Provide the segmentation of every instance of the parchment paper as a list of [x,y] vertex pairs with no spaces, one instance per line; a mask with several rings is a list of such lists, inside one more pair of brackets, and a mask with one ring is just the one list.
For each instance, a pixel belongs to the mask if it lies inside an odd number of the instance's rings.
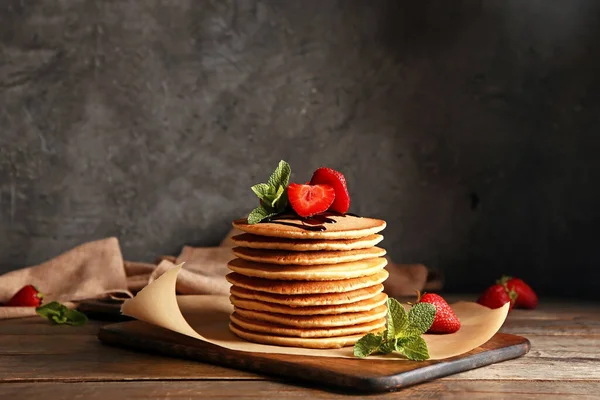
[[[332,357],[354,358],[352,347],[337,349],[309,349],[257,344],[239,338],[228,330],[229,316],[233,310],[228,297],[220,295],[200,295],[176,296],[175,288],[178,274],[181,269],[181,264],[165,273],[138,293],[135,298],[126,300],[121,309],[123,314],[173,331],[229,349],[249,352]],[[487,342],[500,328],[504,322],[508,313],[508,303],[498,309],[493,310],[472,302],[459,302],[451,305],[461,322],[461,329],[454,334],[442,335],[425,334],[424,338],[427,343],[431,359],[444,359],[465,353]],[[404,360],[394,353],[386,356],[379,355],[371,356],[367,359]]]

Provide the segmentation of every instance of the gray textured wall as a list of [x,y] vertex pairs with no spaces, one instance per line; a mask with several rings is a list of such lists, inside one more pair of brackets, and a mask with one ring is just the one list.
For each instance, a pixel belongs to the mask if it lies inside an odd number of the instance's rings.
[[503,272],[520,274],[546,294],[574,294],[598,288],[598,246],[600,150],[599,127],[600,3],[594,0],[412,1],[389,0],[215,1],[169,1],[5,0],[0,3],[0,269],[5,271],[44,260],[81,242],[110,235],[119,236],[126,258],[152,260],[156,254],[176,252],[183,243],[216,244],[229,229],[230,220],[251,209],[256,201],[248,186],[265,178],[280,158],[291,162],[296,180],[304,181],[322,163],[346,172],[355,211],[387,219],[386,246],[395,260],[423,263],[446,270],[450,290],[477,290]]

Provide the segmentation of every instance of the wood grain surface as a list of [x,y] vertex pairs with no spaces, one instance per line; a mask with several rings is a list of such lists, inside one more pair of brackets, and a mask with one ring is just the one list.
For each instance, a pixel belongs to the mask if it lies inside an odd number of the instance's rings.
[[597,399],[598,382],[584,382],[494,381],[477,382],[445,379],[406,388],[399,392],[372,395],[366,396],[353,394],[349,395],[338,392],[324,391],[317,388],[295,386],[276,381],[237,381],[233,382],[215,381],[196,381],[176,382],[170,381],[96,382],[66,383],[58,382],[28,383],[0,384],[0,397],[10,399],[28,398],[61,399],[81,398],[88,400],[125,399],[137,398],[142,399],[220,399],[225,398],[255,400],[276,399],[336,399],[342,397],[358,399],[440,399],[511,400],[532,399]]
[[420,362],[410,361],[396,362],[376,360],[347,359],[251,353],[229,350],[139,321],[133,321],[105,326],[99,331],[99,339],[105,343],[121,347],[211,363],[260,373],[316,383],[323,386],[334,386],[346,389],[377,392],[393,390],[445,376],[518,357],[527,353],[530,345],[527,339],[519,336],[499,333],[484,345],[465,354],[440,361],[432,360]]
[[[94,320],[84,327],[52,326],[43,319],[31,318],[0,321],[0,398],[23,399],[42,397],[49,400],[79,398],[93,399],[148,398],[215,398],[258,399],[268,398],[287,399],[304,398],[331,399],[358,393],[351,391],[341,391],[312,386],[299,382],[289,382],[248,372],[187,360],[156,356],[102,345],[95,337],[103,323]],[[370,395],[369,398],[478,399],[597,399],[600,392],[600,308],[598,304],[566,301],[542,301],[538,310],[531,311],[513,310],[503,328],[503,332],[518,334],[525,332],[531,343],[531,351],[525,356],[409,387],[393,393]]]

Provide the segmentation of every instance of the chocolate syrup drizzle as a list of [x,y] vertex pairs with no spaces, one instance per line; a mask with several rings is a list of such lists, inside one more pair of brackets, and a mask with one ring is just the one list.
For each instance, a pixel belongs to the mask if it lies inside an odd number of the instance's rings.
[[[325,213],[319,214],[309,217],[301,217],[296,214],[290,213],[282,213],[266,219],[262,221],[277,224],[295,227],[310,231],[322,231],[326,230],[326,226],[324,224],[332,223],[333,224],[337,222],[337,221],[327,216],[337,216],[341,217],[352,216],[362,218],[356,214],[348,213],[327,212]],[[282,221],[278,221],[282,219],[300,219],[302,223],[297,223]]]

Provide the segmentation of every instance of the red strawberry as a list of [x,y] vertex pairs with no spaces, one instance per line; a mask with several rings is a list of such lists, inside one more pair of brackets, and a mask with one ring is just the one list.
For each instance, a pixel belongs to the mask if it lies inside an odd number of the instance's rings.
[[20,289],[4,306],[30,307],[37,307],[41,305],[43,296],[33,285],[27,285]]
[[335,198],[335,191],[331,186],[323,184],[313,185],[307,185],[292,183],[288,187],[288,199],[294,211],[301,217],[307,217],[324,212],[331,206]]
[[310,182],[311,185],[322,184],[330,185],[335,191],[335,200],[329,208],[332,211],[344,214],[347,212],[350,206],[350,198],[345,178],[343,174],[330,168],[322,167],[314,172]]
[[509,311],[513,308],[517,295],[514,291],[510,291],[503,285],[499,284],[495,284],[486,289],[486,290],[479,298],[477,302],[482,305],[483,305],[492,309],[496,309],[502,307],[505,303],[510,302]]
[[417,302],[424,303],[428,303],[434,305],[436,308],[436,314],[432,325],[426,333],[437,333],[446,334],[453,333],[459,330],[461,326],[460,321],[452,309],[442,297],[436,294],[428,293],[420,297]]
[[508,277],[510,276],[503,276],[497,283],[505,285],[509,291],[514,291],[517,295],[515,303],[516,308],[532,309],[536,308],[538,302],[538,298],[536,294],[531,287],[522,280],[518,278]]

